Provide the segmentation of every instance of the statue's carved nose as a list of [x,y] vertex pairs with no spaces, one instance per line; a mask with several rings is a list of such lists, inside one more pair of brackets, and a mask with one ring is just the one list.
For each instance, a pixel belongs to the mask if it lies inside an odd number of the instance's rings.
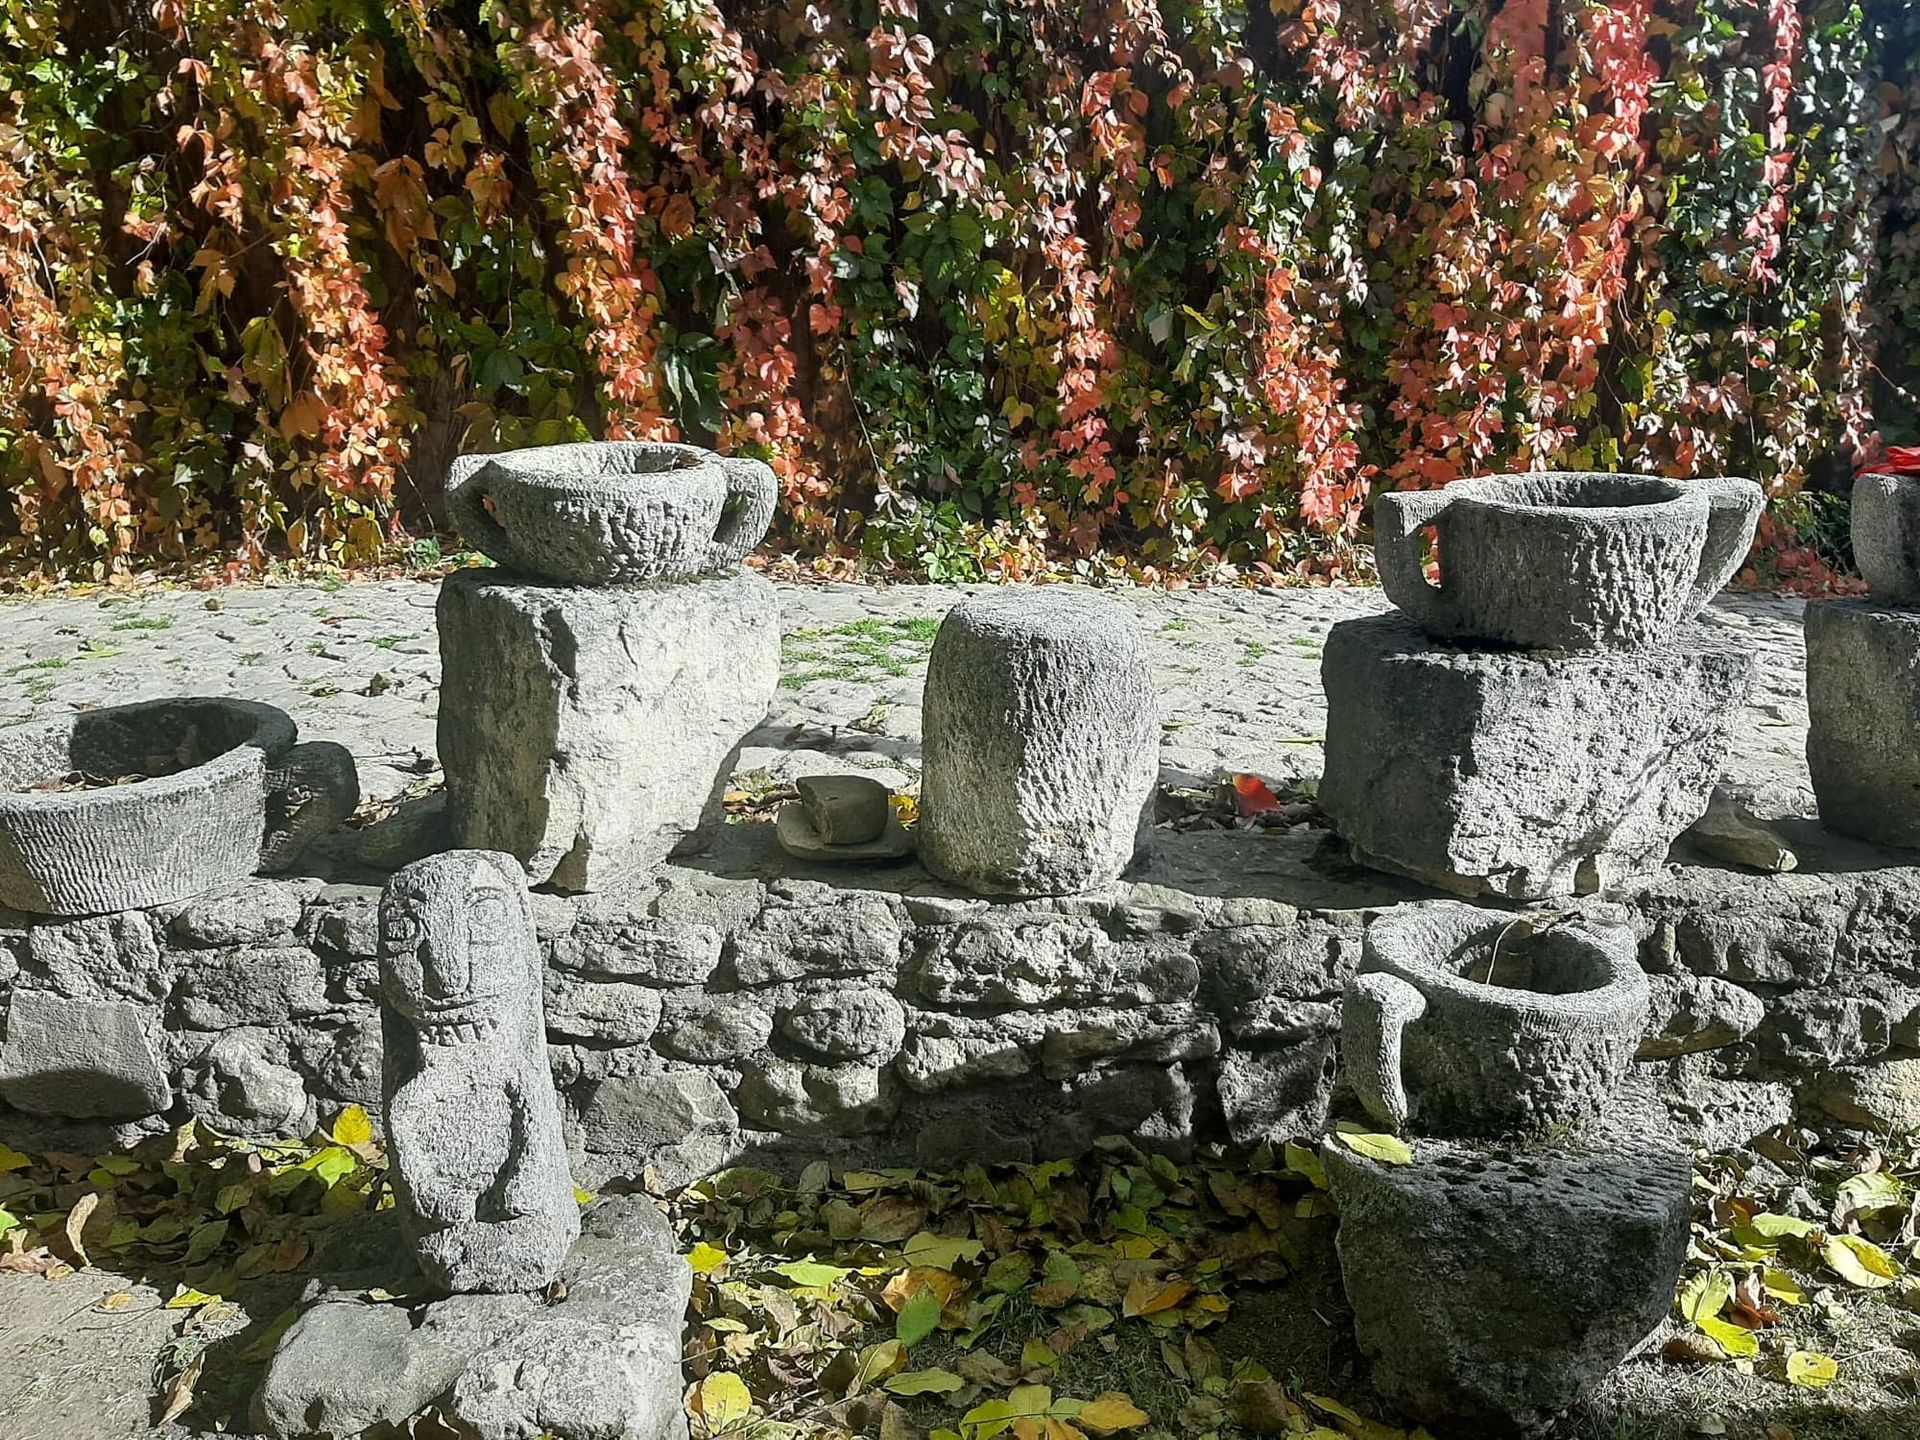
[[465,994],[470,987],[470,970],[465,945],[436,943],[430,936],[422,939],[420,950],[422,972],[428,995],[438,999],[454,998]]

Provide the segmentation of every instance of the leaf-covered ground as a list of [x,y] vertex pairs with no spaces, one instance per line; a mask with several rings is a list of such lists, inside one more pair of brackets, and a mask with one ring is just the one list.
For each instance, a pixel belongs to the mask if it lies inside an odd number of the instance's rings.
[[[1085,1160],[936,1174],[811,1168],[796,1178],[736,1169],[686,1191],[670,1205],[696,1278],[687,1336],[687,1402],[695,1437],[789,1440],[858,1435],[890,1440],[1050,1440],[1277,1435],[1327,1440],[1416,1440],[1369,1390],[1350,1333],[1331,1242],[1338,1222],[1309,1147],[1213,1155],[1181,1166],[1118,1143]],[[1694,1243],[1669,1322],[1653,1346],[1554,1433],[1569,1440],[1643,1440],[1706,1433],[1765,1440],[1888,1440],[1920,1434],[1913,1351],[1920,1343],[1915,1141],[1845,1144],[1782,1131],[1741,1154],[1701,1159]],[[150,1423],[195,1432],[245,1430],[245,1403],[279,1334],[293,1318],[315,1243],[345,1216],[391,1202],[366,1114],[352,1108],[304,1145],[228,1141],[195,1126],[124,1155],[29,1154],[0,1144],[0,1271],[0,1285],[56,1287],[70,1335],[66,1360],[138,1323],[152,1369],[126,1381],[151,1390]],[[1339,1140],[1391,1160],[1375,1136]],[[415,1434],[447,1433],[428,1415]]]

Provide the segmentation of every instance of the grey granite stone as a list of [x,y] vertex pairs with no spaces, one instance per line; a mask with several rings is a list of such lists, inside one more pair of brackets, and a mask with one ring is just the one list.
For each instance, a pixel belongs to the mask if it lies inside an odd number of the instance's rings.
[[1646,1340],[1670,1308],[1688,1240],[1691,1169],[1687,1154],[1644,1137],[1629,1149],[1500,1151],[1418,1140],[1411,1165],[1386,1165],[1354,1155],[1336,1140],[1323,1147],[1323,1158],[1341,1217],[1337,1245],[1357,1338],[1379,1391],[1413,1419],[1478,1425],[1472,1433],[1539,1426],[1580,1399]]
[[[1375,503],[1375,541],[1382,586],[1389,598],[1431,635],[1556,650],[1663,646],[1732,576],[1747,555],[1764,499],[1759,486],[1745,479],[1711,479],[1687,483],[1640,475],[1561,472],[1478,477],[1455,482],[1439,490],[1382,494]],[[1435,533],[1441,582],[1435,586],[1424,575],[1422,531]]]
[[848,1137],[885,1130],[899,1107],[899,1098],[883,1069],[867,1064],[814,1065],[770,1057],[744,1065],[736,1099],[741,1116],[754,1127],[807,1137]]
[[1860,475],[1853,484],[1849,514],[1851,543],[1855,562],[1875,601],[1887,605],[1912,605],[1920,603],[1920,478],[1892,473],[1868,473]]
[[772,1035],[773,1013],[748,992],[713,994],[695,992],[669,995],[654,1040],[656,1047],[671,1058],[702,1064],[717,1064],[737,1060],[764,1047]]
[[439,608],[443,667],[438,744],[446,773],[450,832],[459,845],[504,850],[522,861],[532,881],[574,891],[604,889],[705,844],[721,818],[722,795],[742,739],[765,718],[778,676],[778,627],[775,594],[764,578],[748,573],[687,584],[590,590],[501,582],[485,571],[463,571],[444,582]]
[[1920,612],[1879,603],[1834,601],[1809,604],[1804,613],[1808,716],[1806,757],[1822,823],[1831,830],[1882,845],[1920,848]]
[[1627,928],[1573,916],[1528,918],[1445,901],[1400,906],[1369,925],[1359,973],[1348,984],[1343,1015],[1342,1070],[1368,1111],[1390,1127],[1440,1135],[1494,1135],[1586,1120],[1606,1105],[1622,1081],[1644,1028],[1648,1009],[1648,982],[1636,960],[1633,936]]
[[762,460],[725,458],[693,445],[640,441],[570,443],[458,458],[448,472],[445,494],[451,517],[465,539],[513,573],[581,586],[605,586],[678,579],[732,570],[760,542],[771,519],[779,488],[772,471]]
[[829,1060],[859,1060],[882,1065],[897,1053],[905,1039],[906,1023],[903,1007],[892,995],[875,987],[851,985],[819,990],[801,996],[779,1010],[775,1024],[782,1035],[811,1054]]
[[74,1118],[135,1119],[164,1112],[172,1103],[172,1089],[148,1035],[159,1019],[153,1010],[126,1002],[71,999],[40,990],[15,989],[8,1007],[4,1042],[0,1042],[0,1099],[17,1109],[37,1114]]
[[505,1292],[538,1289],[553,1280],[578,1229],[578,1212],[566,1160],[559,1108],[547,1060],[541,1005],[540,959],[523,880],[512,857],[490,852],[455,851],[414,863],[390,880],[380,906],[386,1118],[391,1174],[404,1228],[428,1277],[451,1290]]
[[739,1150],[739,1118],[726,1092],[709,1073],[681,1073],[611,1077],[598,1083],[583,1110],[579,1132],[588,1167],[587,1179],[596,1184],[613,1175],[639,1175],[650,1169],[666,1185],[679,1187],[723,1167]]
[[1125,608],[1091,593],[1066,589],[1014,587],[967,601],[949,613],[933,646],[923,704],[923,775],[918,848],[929,871],[979,894],[1068,894],[1093,889],[1116,879],[1148,845],[1158,768],[1159,713],[1143,640]]
[[1452,649],[1427,639],[1405,618],[1383,617],[1337,624],[1329,635],[1322,671],[1329,704],[1327,760],[1318,800],[1359,859],[1458,893],[1526,899],[1593,893],[1660,866],[1674,839],[1704,812],[1753,679],[1752,655],[1691,629],[1659,650],[1545,655]]

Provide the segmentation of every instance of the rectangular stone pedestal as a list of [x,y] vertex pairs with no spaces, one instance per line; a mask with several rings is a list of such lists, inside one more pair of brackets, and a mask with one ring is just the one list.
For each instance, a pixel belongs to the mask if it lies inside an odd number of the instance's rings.
[[765,719],[777,684],[779,657],[778,603],[771,583],[749,572],[694,582],[596,589],[498,580],[496,571],[468,570],[447,577],[437,607],[442,660],[438,737],[452,837],[458,846],[506,851],[525,863],[530,882],[572,891],[599,889],[700,847],[721,818],[721,796],[743,738]]
[[1810,603],[1805,609],[1806,689],[1809,712],[1807,757],[1822,824],[1831,830],[1890,846],[1920,847],[1920,611],[1867,601]]
[[1460,649],[1432,640],[1397,612],[1333,625],[1323,654],[1322,679],[1328,702],[1326,765],[1318,800],[1359,860],[1454,892],[1530,899],[1591,893],[1662,864],[1672,841],[1704,811],[1753,680],[1753,657],[1690,626],[1672,646],[1637,652],[1541,653]]

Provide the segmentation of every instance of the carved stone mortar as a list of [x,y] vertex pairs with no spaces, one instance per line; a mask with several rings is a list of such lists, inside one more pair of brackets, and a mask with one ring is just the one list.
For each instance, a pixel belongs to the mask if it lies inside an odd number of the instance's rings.
[[[1572,472],[1481,477],[1456,482],[1437,491],[1383,493],[1375,505],[1375,547],[1381,582],[1389,598],[1432,636],[1558,650],[1646,648],[1666,641],[1728,581],[1747,555],[1764,496],[1749,479],[1715,478],[1687,483],[1636,475]],[[1436,535],[1440,584],[1428,582],[1423,565],[1423,530]]]

